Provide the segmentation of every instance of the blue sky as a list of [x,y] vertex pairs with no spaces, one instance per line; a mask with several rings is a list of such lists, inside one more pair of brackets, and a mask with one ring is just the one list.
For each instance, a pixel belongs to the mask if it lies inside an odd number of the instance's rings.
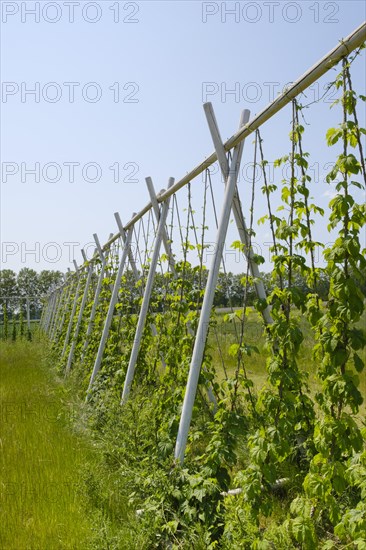
[[[311,2],[215,2],[181,1],[116,2],[110,1],[80,2],[2,2],[1,45],[1,164],[2,168],[1,213],[2,268],[65,269],[71,267],[69,251],[74,247],[76,261],[81,262],[80,248],[91,241],[95,231],[103,241],[116,229],[113,214],[118,209],[124,222],[149,201],[144,177],[152,176],[157,191],[166,186],[169,176],[179,179],[213,150],[202,106],[207,99],[213,103],[223,139],[229,138],[236,131],[241,109],[249,108],[254,116],[289,82],[294,80],[364,21],[366,8],[363,1]],[[325,207],[332,192],[324,181],[324,165],[336,155],[323,143],[326,129],[340,121],[340,113],[330,107],[330,95],[306,111],[307,125],[305,149],[312,153],[311,163],[318,174],[312,191],[317,202]],[[265,153],[270,161],[287,153],[291,114],[288,108],[263,128]],[[353,66],[353,85],[363,94],[365,89],[364,55]],[[333,70],[307,93],[308,102],[320,96],[324,87],[337,73]],[[256,240],[263,251],[268,240],[268,228],[257,228]],[[195,205],[199,208],[202,192],[202,178],[192,183]],[[250,184],[243,177],[239,186],[245,212]],[[250,164],[253,158],[251,137],[245,147],[243,164]],[[259,195],[256,218],[263,214],[264,200]],[[317,232],[324,239],[325,220],[317,224]],[[221,181],[215,181],[215,195],[220,203]],[[227,243],[238,237],[231,226]],[[214,235],[213,218],[209,212],[208,224]],[[56,243],[59,252],[52,251],[47,243]],[[32,168],[39,172],[39,181],[29,172]],[[230,265],[231,269],[242,271],[242,265]],[[72,6],[75,20],[70,22]],[[37,95],[26,92],[35,89]]]

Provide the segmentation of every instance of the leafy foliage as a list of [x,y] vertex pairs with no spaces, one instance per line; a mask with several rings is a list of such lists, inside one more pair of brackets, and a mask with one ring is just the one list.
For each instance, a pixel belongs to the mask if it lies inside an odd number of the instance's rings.
[[[337,180],[335,197],[330,201],[329,231],[338,233],[333,244],[325,246],[313,239],[312,225],[325,213],[310,196],[309,154],[304,150],[306,140],[305,127],[301,124],[302,106],[294,99],[288,153],[275,162],[276,167],[289,162],[290,176],[269,186],[261,138],[257,133],[264,193],[269,214],[259,221],[269,224],[273,242],[271,250],[273,270],[266,282],[268,299],[252,300],[251,292],[256,282],[248,272],[237,278],[227,274],[220,277],[215,303],[230,305],[231,296],[243,307],[226,315],[224,322],[242,328],[239,337],[228,350],[237,367],[219,377],[212,338],[206,344],[184,466],[174,463],[173,453],[207,274],[201,265],[191,265],[186,252],[193,249],[187,235],[191,222],[188,214],[183,260],[175,262],[174,274],[170,269],[157,276],[140,348],[131,398],[121,407],[120,398],[135,335],[148,262],[135,274],[127,269],[121,278],[119,294],[100,369],[89,392],[85,413],[91,430],[104,455],[103,471],[117,488],[113,493],[115,501],[111,506],[98,473],[89,479],[90,501],[110,518],[121,497],[128,499],[132,510],[139,509],[138,522],[133,524],[140,548],[256,548],[364,548],[366,523],[366,460],[365,433],[358,416],[365,397],[360,392],[360,377],[364,375],[363,351],[366,337],[360,322],[364,313],[366,260],[360,237],[366,222],[366,205],[356,202],[357,190],[365,186],[365,168],[361,138],[365,131],[358,124],[356,106],[365,99],[353,91],[348,59],[334,83],[342,95],[337,102],[342,114],[342,124],[326,132],[328,146],[343,146],[326,179],[330,182]],[[105,268],[99,264],[88,295],[75,350],[71,377],[84,400],[117,273],[118,254],[111,250]],[[53,321],[53,349],[60,372],[64,372],[83,297],[77,293],[78,281],[71,276],[59,297],[59,314]],[[262,322],[266,343],[266,380],[260,389],[255,388],[247,367],[247,359],[259,353],[259,348],[245,336],[249,302],[254,304],[259,317],[269,307],[273,322]],[[299,359],[306,340],[301,320],[306,319],[315,343],[313,354],[320,389],[315,395]],[[102,286],[95,315],[90,325],[97,282],[101,273]],[[324,268],[316,267],[314,247],[323,247]],[[282,204],[274,213],[271,198],[279,190]],[[209,323],[210,334],[215,334],[217,319],[213,311]],[[204,246],[198,243],[195,248],[202,255]],[[83,288],[87,272],[80,275]]]

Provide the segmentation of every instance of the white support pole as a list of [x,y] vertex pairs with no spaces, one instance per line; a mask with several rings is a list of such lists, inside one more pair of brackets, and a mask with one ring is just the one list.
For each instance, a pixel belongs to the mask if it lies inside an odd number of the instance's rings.
[[[160,216],[160,209],[159,205],[153,184],[151,177],[144,178],[145,179],[150,197],[157,224],[159,224]],[[166,253],[168,257],[168,260],[171,271],[174,275],[176,274],[175,263],[165,225],[164,226],[162,240],[164,247]],[[150,326],[153,337],[155,338],[158,336],[158,332],[155,323],[151,323]],[[166,368],[166,364],[164,356],[162,352],[159,353],[163,368],[164,369]]]
[[48,308],[46,321],[45,326],[45,330],[48,334],[49,332],[50,324],[53,313],[55,306],[55,293],[54,291],[51,295],[49,302],[49,306]]
[[65,279],[64,285],[63,286],[60,304],[58,315],[55,321],[55,323],[51,337],[53,341],[55,341],[63,325],[65,314],[65,312],[71,291],[72,282]]
[[[159,205],[153,184],[151,177],[145,178],[148,189],[152,206],[155,216],[158,224],[159,222],[160,214],[160,210]],[[171,272],[175,275],[175,261],[173,255],[169,238],[165,227],[164,225],[164,229],[162,239],[163,245],[166,253],[168,257],[168,261]]]
[[[141,278],[138,272],[133,254],[130,248],[129,260],[136,282]],[[121,235],[122,241],[125,242],[125,232],[118,211],[114,215]],[[150,326],[152,334],[155,338],[158,335],[157,330],[155,324],[152,323]],[[162,354],[160,354],[162,363],[165,369],[166,364],[164,358]],[[141,287],[139,287],[139,291],[142,298],[143,296],[143,291]],[[159,212],[159,206],[158,209]]]
[[[122,394],[121,403],[125,403],[128,397],[134,376],[136,363],[140,349],[141,340],[146,321],[147,314],[156,272],[156,267],[159,259],[161,243],[163,238],[167,216],[168,215],[170,199],[168,199],[162,206],[160,217],[155,240],[154,250],[152,256],[145,288],[136,331],[125,380]],[[170,177],[168,188],[174,183],[174,179]]]
[[[137,282],[140,278],[140,276],[137,269],[135,260],[131,247],[131,242],[128,248],[128,256],[130,265],[136,280]],[[115,212],[114,215],[120,234],[122,241],[122,242],[125,246],[126,243],[126,233],[123,227],[123,225],[120,216],[118,212]],[[137,213],[133,213],[133,218],[136,214]]]
[[55,287],[54,292],[56,296],[56,301],[54,311],[51,320],[49,328],[49,338],[53,340],[53,336],[55,328],[58,318],[63,295],[63,285],[61,285],[61,287],[56,288]]
[[44,323],[45,311],[45,305],[43,301],[43,305],[41,314],[40,321],[39,325],[42,330],[43,330]]
[[45,312],[43,326],[44,331],[47,332],[47,325],[48,321],[49,313],[51,307],[52,297],[53,299],[52,293],[51,293],[48,300]]
[[[209,272],[199,322],[192,357],[185,395],[183,404],[175,450],[175,458],[183,462],[188,435],[198,383],[209,326],[210,316],[214,298],[219,272],[230,216],[231,209],[239,172],[244,142],[242,140],[234,149],[233,157],[225,190],[224,199],[217,231],[215,247],[215,253],[212,258],[211,267]],[[244,126],[249,119],[250,111],[244,110],[241,115],[240,123],[240,127]]]
[[128,253],[130,243],[132,237],[133,227],[128,232],[119,267],[114,284],[107,315],[100,342],[89,384],[88,391],[89,393],[100,367],[108,336],[113,317],[115,307],[118,300],[118,295],[121,283],[121,280]]
[[48,309],[49,305],[50,296],[48,296],[46,301],[43,306],[40,323],[40,326],[43,331],[45,330],[45,323]]
[[42,311],[41,314],[40,321],[39,325],[42,330],[43,330],[43,326],[45,313],[45,304],[43,303]]
[[[174,278],[177,277],[174,258],[171,247],[170,241],[165,227],[164,226],[163,239],[163,243],[165,251],[168,257],[169,266]],[[154,211],[157,222],[159,224],[159,205],[153,184],[151,177],[145,178],[151,201],[152,207]],[[210,401],[213,405],[215,410],[217,407],[217,401],[215,397],[211,386],[207,386],[207,393]],[[187,328],[188,333],[192,336],[194,336],[194,333],[191,327],[190,323],[188,323]],[[154,336],[158,335],[155,325],[150,325]],[[163,356],[161,353],[162,364],[163,362],[163,367],[165,367],[165,361]]]
[[60,317],[64,300],[66,289],[65,282],[57,291],[59,294],[57,309],[51,326],[50,333],[49,335],[51,340],[54,340],[55,335]]
[[[234,195],[232,208],[235,220],[241,241],[244,246],[244,253],[249,264],[250,272],[254,280],[257,295],[259,299],[265,300],[267,296],[265,290],[258,265],[255,261],[255,256],[251,244],[251,240],[246,225],[245,219],[242,210],[239,195],[236,187]],[[217,156],[224,180],[226,183],[229,173],[229,164],[219,130],[217,122],[212,104],[209,102],[204,104],[204,109]],[[263,318],[266,324],[270,324],[273,322],[268,305],[262,313]]]
[[[64,325],[67,310],[74,285],[74,282],[72,278],[70,269],[68,269],[69,275],[69,281],[65,281],[66,286],[65,299],[63,303],[62,308],[60,312],[60,317],[56,326],[55,331],[54,338],[56,339],[61,332]],[[75,282],[77,283],[77,278]]]
[[57,317],[58,310],[60,297],[60,293],[58,289],[54,289],[53,292],[55,296],[55,303],[51,316],[49,324],[48,333],[48,334],[51,339],[51,336],[56,317]]
[[[106,264],[105,270],[106,278],[109,278],[110,276],[110,269],[107,263]],[[111,252],[112,254],[112,247],[109,247],[108,254],[109,252],[110,257],[112,257]],[[113,290],[113,284],[111,284],[110,287],[111,293]],[[111,236],[113,236],[113,233],[110,234],[110,240],[112,238]]]
[[94,325],[94,321],[97,309],[99,304],[99,300],[103,282],[106,266],[107,258],[107,254],[103,254],[99,239],[97,234],[93,234],[97,249],[101,262],[101,268],[100,270],[92,308],[90,315],[83,348],[81,356],[81,362],[85,361],[84,360],[89,341]]
[[78,273],[78,268],[76,263],[74,259],[75,272],[77,279],[76,291],[75,293],[72,310],[70,316],[66,336],[64,342],[63,350],[61,356],[62,359],[66,352],[70,337],[74,318],[77,307],[82,277],[82,272]]
[[[71,368],[76,345],[79,334],[80,328],[82,321],[84,310],[86,304],[89,291],[90,284],[93,271],[93,264],[91,261],[88,266],[88,271],[84,291],[79,311],[76,325],[71,346],[67,363],[66,370],[67,375]],[[84,262],[87,263],[87,259],[84,249],[81,250],[83,256]]]

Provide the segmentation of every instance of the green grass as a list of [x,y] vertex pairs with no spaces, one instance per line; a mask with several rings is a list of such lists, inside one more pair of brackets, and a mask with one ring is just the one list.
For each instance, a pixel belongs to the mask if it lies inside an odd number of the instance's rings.
[[93,450],[86,440],[72,431],[71,411],[64,402],[65,392],[43,365],[42,342],[1,342],[0,355],[0,453],[0,505],[1,511],[0,548],[6,550],[42,550],[87,548],[87,542],[93,535],[92,514],[87,511],[80,487],[80,472],[93,458]]

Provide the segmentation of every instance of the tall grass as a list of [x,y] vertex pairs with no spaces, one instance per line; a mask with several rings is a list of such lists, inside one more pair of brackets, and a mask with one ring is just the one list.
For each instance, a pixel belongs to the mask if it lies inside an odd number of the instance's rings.
[[23,342],[1,342],[0,359],[0,499],[1,514],[0,533],[0,548],[8,550],[42,550],[87,548],[87,542],[93,535],[92,517],[86,510],[80,488],[80,471],[84,464],[93,461],[92,447],[81,436],[74,433],[71,428],[72,410],[64,404],[65,392],[63,386],[55,382],[42,364],[43,351],[41,342]]

